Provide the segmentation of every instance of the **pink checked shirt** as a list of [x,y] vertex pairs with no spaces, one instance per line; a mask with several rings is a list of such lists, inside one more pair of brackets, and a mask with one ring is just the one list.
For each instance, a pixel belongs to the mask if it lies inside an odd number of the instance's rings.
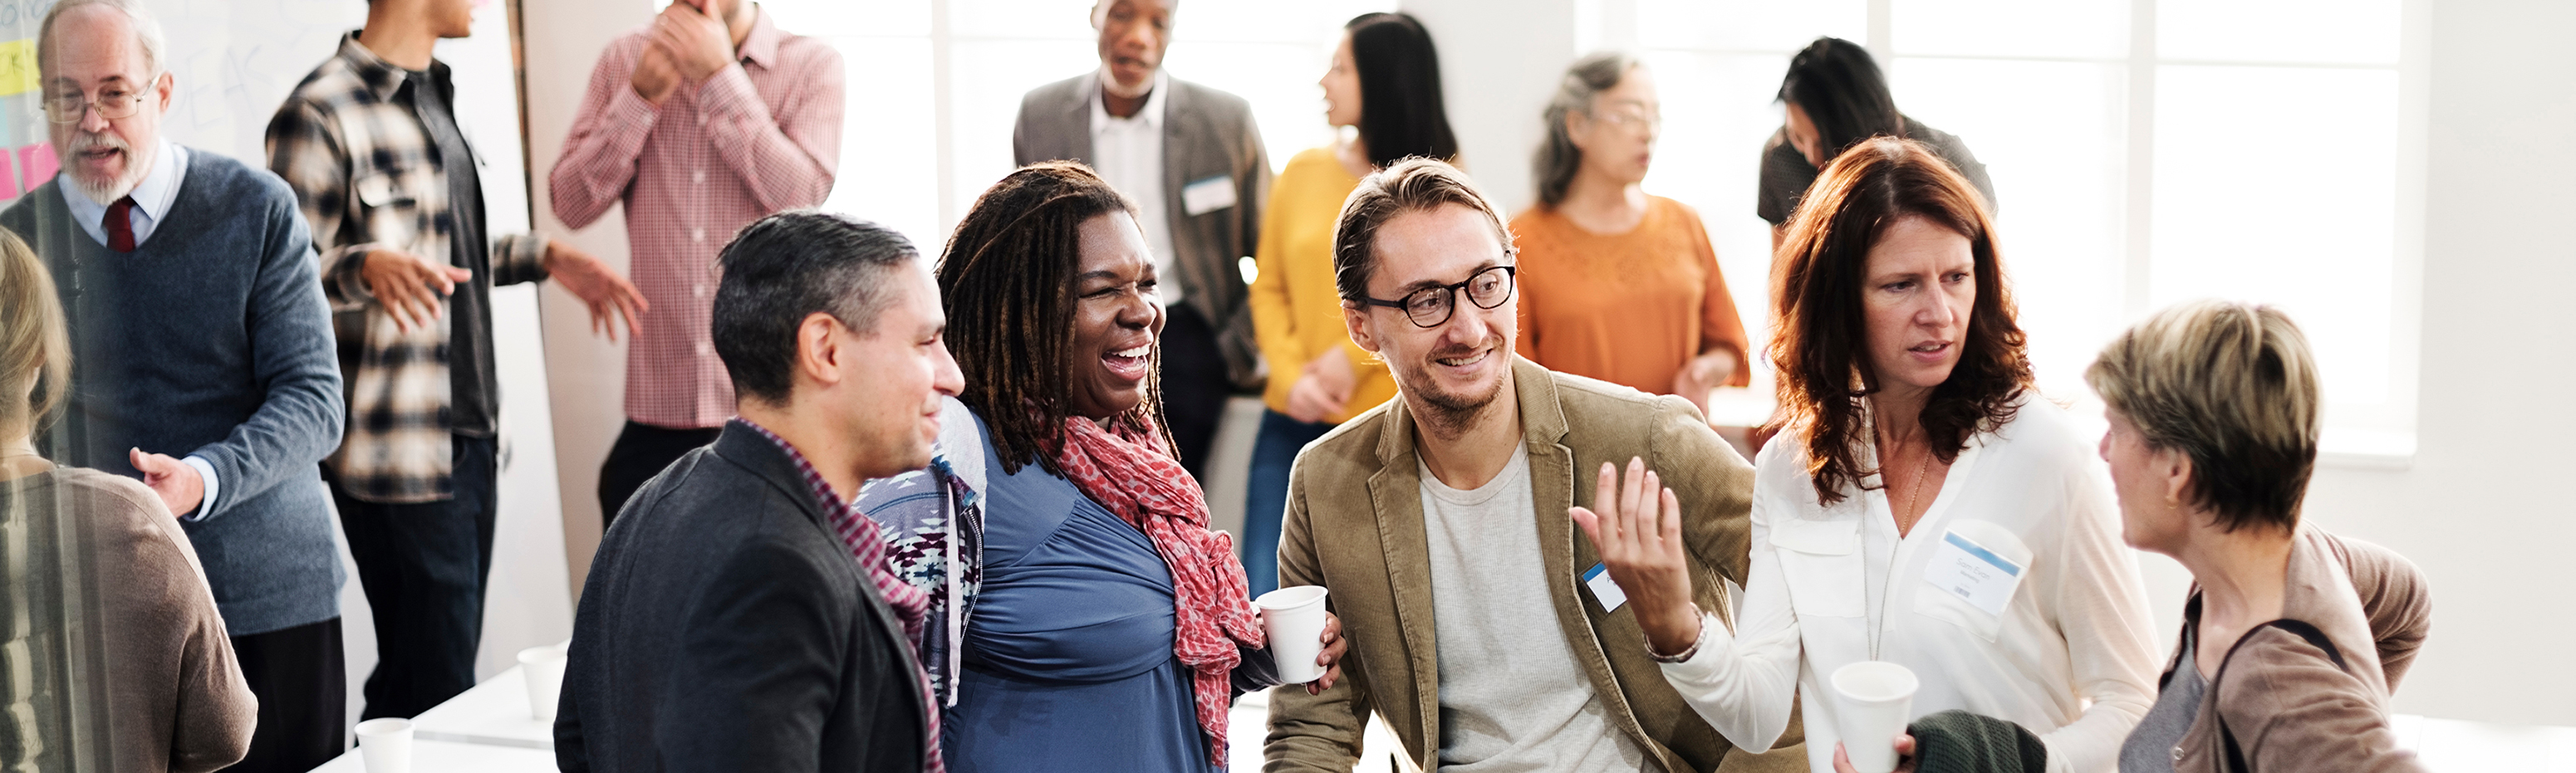
[[563,153],[550,174],[552,207],[565,225],[578,229],[593,223],[615,203],[624,201],[631,252],[630,275],[651,306],[628,353],[624,412],[633,421],[671,428],[715,428],[736,412],[729,379],[709,340],[709,311],[718,278],[714,258],[737,230],[770,213],[822,204],[833,186],[840,142],[845,72],[840,55],[819,39],[784,34],[763,11],[738,49],[739,62],[700,83],[683,85],[657,109],[634,91],[629,78],[650,36],[649,26],[615,39],[600,58]]

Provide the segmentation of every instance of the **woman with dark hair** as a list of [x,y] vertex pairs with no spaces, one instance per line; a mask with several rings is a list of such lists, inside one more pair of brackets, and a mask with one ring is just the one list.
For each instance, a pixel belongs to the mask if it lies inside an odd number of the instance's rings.
[[0,520],[0,766],[0,770],[96,770],[200,773],[229,767],[247,755],[259,704],[245,681],[195,551],[161,498],[138,481],[97,470],[56,465],[38,454],[35,437],[63,404],[70,367],[65,321],[54,284],[36,254],[16,236],[0,230],[0,385]]
[[1520,354],[1554,370],[1610,381],[1650,393],[1679,395],[1705,411],[1713,388],[1748,384],[1748,339],[1701,219],[1689,206],[1642,191],[1661,124],[1660,107],[1651,73],[1631,56],[1614,52],[1590,55],[1572,64],[1544,114],[1548,135],[1535,160],[1539,204],[1513,217],[1511,225],[1520,245]]
[[1958,137],[1929,127],[1899,112],[1882,73],[1865,48],[1849,41],[1823,36],[1794,56],[1777,96],[1787,112],[1784,124],[1765,144],[1760,169],[1757,214],[1772,225],[1775,254],[1799,200],[1829,161],[1859,141],[1880,135],[1925,143],[1977,189],[1991,213],[1997,201],[1985,167]]
[[1775,280],[1775,338],[1769,349],[1786,426],[1757,457],[1751,521],[1751,567],[1733,632],[1690,605],[1673,496],[1616,499],[1610,470],[1602,471],[1597,510],[1575,512],[1633,606],[1653,653],[1669,659],[1664,675],[1701,715],[1741,748],[1767,749],[1787,726],[1795,694],[1814,771],[1831,771],[1838,744],[1893,744],[1893,738],[1840,739],[1828,677],[1844,665],[1871,660],[1900,663],[1922,680],[1911,707],[1917,716],[1958,709],[2011,722],[2044,754],[2047,771],[2107,771],[2149,702],[2153,656],[2142,581],[2121,535],[2109,482],[2066,412],[2036,394],[1990,221],[1967,181],[1920,142],[1874,137],[1835,158],[1794,220]]
[[1276,553],[1290,468],[1299,450],[1334,426],[1387,401],[1396,391],[1385,366],[1348,340],[1333,275],[1331,245],[1341,205],[1363,176],[1398,159],[1417,156],[1449,160],[1457,155],[1457,143],[1445,116],[1436,50],[1428,33],[1414,17],[1401,13],[1367,13],[1351,20],[1322,80],[1328,124],[1347,128],[1333,146],[1309,149],[1294,156],[1272,185],[1255,254],[1257,273],[1249,292],[1256,334],[1271,375],[1247,487],[1244,559],[1253,594],[1276,588]]
[[[916,642],[943,703],[944,759],[949,771],[1093,770],[1212,771],[1224,768],[1227,711],[1234,696],[1279,683],[1230,538],[1210,528],[1202,491],[1173,456],[1158,397],[1159,340],[1165,321],[1151,254],[1129,201],[1081,164],[1057,161],[1019,168],[984,193],[957,227],[935,272],[947,316],[947,340],[966,381],[956,410],[945,410],[933,469],[870,484],[856,504],[888,528],[891,558],[933,604]],[[1320,664],[1331,667],[1342,651],[1337,621],[1327,621]],[[1340,675],[1330,669],[1314,686],[1329,687]]]

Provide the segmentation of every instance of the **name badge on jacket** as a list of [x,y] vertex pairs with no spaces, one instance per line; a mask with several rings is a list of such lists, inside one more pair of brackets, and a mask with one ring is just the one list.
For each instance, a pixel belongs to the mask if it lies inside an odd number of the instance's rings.
[[1196,216],[1218,210],[1236,206],[1238,202],[1238,194],[1232,177],[1220,174],[1188,183],[1183,189],[1183,201],[1187,215]]
[[1927,567],[1925,581],[1938,591],[1949,593],[1990,614],[2001,615],[2024,573],[2025,566],[2004,557],[1954,530],[1944,535]]

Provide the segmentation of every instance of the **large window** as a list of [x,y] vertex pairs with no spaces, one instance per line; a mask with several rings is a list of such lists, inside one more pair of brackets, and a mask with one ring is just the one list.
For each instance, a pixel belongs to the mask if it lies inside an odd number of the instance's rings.
[[2422,58],[2405,56],[2403,8],[2394,0],[1820,0],[1791,4],[1720,0],[1636,0],[1636,38],[1663,85],[1667,128],[1651,190],[1700,208],[1749,322],[1758,328],[1767,308],[1768,226],[1753,215],[1758,149],[1782,119],[1773,97],[1791,53],[1823,34],[1865,43],[1882,59],[1901,110],[1931,126],[1960,135],[1990,170],[1999,198],[1998,232],[2043,390],[2059,400],[2086,401],[2080,371],[2121,327],[2176,301],[2213,296],[2275,303],[2297,319],[2311,340],[2325,379],[2328,454],[2351,462],[2401,460],[2413,452],[2420,202],[2405,194],[2420,177],[2421,89],[2410,89]]
[[[1059,0],[890,0],[856,3],[845,0],[763,0],[783,28],[830,39],[848,63],[850,84],[839,181],[826,206],[886,222],[933,251],[982,190],[1013,168],[1010,133],[1021,97],[1032,88],[1098,69],[1088,3]],[[1330,142],[1319,81],[1345,21],[1363,12],[1394,9],[1392,0],[1306,0],[1295,3],[1180,3],[1164,68],[1172,76],[1231,92],[1251,102],[1274,169],[1299,150]]]

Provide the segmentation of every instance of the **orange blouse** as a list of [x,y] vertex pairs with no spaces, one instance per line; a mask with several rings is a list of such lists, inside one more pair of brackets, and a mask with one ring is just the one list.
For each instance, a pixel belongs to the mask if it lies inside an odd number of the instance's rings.
[[1748,384],[1747,336],[1701,220],[1692,208],[1670,199],[1650,196],[1647,211],[1636,229],[1621,235],[1588,233],[1554,210],[1533,207],[1510,222],[1518,243],[1519,353],[1553,370],[1605,380],[1655,394],[1671,394],[1676,374],[1694,356],[1717,349],[1731,350],[1738,364],[1726,385]]

